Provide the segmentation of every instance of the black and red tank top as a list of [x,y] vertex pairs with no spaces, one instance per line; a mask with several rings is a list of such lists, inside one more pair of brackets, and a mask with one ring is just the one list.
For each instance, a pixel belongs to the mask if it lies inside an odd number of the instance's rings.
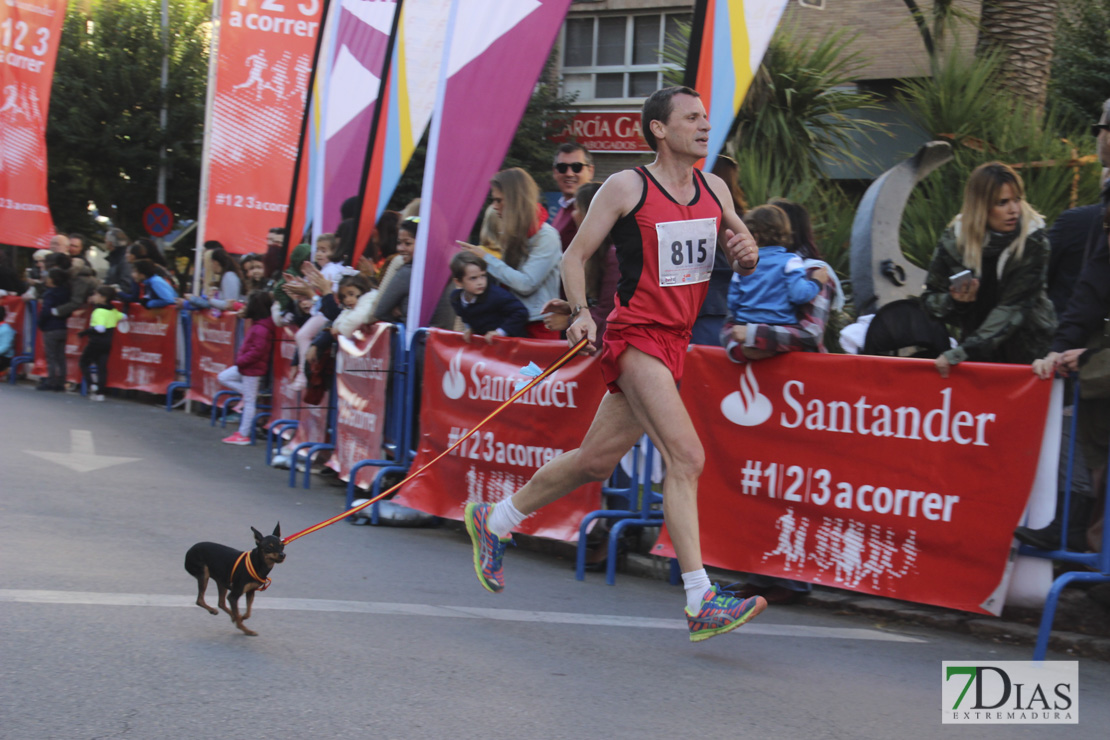
[[660,185],[644,166],[635,169],[643,181],[643,193],[639,202],[631,212],[617,221],[610,234],[616,246],[620,275],[614,308],[607,323],[617,325],[654,325],[673,331],[689,333],[707,293],[722,216],[722,206],[698,169],[693,170],[695,193],[688,204],[680,204]]

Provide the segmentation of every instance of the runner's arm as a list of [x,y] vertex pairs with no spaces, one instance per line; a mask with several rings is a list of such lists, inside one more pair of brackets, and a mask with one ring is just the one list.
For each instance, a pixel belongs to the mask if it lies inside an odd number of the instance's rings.
[[731,194],[723,180],[717,176],[707,172],[703,175],[722,206],[722,222],[719,238],[734,271],[742,275],[750,275],[755,269],[758,263],[758,246],[745,225],[735,210]]
[[567,330],[567,338],[572,347],[585,335],[592,346],[596,339],[596,327],[587,307],[584,265],[606,239],[618,219],[628,213],[639,200],[642,189],[642,180],[635,172],[630,170],[620,172],[610,177],[597,192],[579,230],[562,257],[562,275],[563,287],[572,311],[571,324]]

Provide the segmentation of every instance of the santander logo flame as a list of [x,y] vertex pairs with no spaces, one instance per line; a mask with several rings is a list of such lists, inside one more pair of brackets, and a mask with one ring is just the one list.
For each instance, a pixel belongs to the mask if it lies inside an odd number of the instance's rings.
[[445,396],[452,400],[457,400],[462,397],[466,390],[466,382],[461,370],[461,360],[463,352],[461,348],[455,355],[450,362],[448,372],[443,375],[442,382],[442,388]]
[[740,379],[740,390],[732,393],[725,397],[721,403],[721,411],[726,418],[733,423],[742,426],[757,426],[769,419],[773,411],[771,403],[767,396],[760,393],[758,383],[752,370],[752,365],[748,363],[745,370]]

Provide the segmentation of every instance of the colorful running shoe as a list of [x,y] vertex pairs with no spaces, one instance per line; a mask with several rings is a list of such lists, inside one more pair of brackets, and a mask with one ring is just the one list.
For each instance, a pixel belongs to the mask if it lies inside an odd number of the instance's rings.
[[473,559],[475,571],[484,588],[495,593],[502,591],[504,587],[502,560],[507,545],[512,542],[512,538],[501,538],[489,530],[487,524],[492,508],[490,504],[468,503],[465,509],[464,516],[467,531],[471,538],[473,547]]
[[693,615],[687,607],[686,613],[691,642],[702,641],[737,628],[746,623],[766,609],[767,601],[761,596],[755,596],[742,600],[735,598],[731,592],[722,590],[715,584],[703,594],[700,610]]

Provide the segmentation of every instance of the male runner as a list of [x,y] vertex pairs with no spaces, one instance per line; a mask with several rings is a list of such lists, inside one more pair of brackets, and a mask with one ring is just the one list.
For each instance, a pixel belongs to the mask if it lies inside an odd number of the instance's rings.
[[584,337],[595,342],[595,325],[585,303],[584,263],[612,231],[621,272],[616,305],[609,318],[599,363],[609,389],[580,447],[550,460],[519,492],[495,505],[469,503],[463,516],[473,542],[475,570],[483,586],[494,593],[503,590],[502,558],[511,532],[529,514],[585,484],[606,479],[622,457],[646,431],[665,461],[664,516],[682,570],[687,599],[686,613],[691,641],[699,641],[737,628],[764,610],[767,601],[757,595],[741,602],[710,584],[701,559],[696,491],[705,453],[677,390],[692,326],[705,296],[719,234],[735,271],[750,275],[758,261],[758,246],[736,213],[726,184],[714,175],[694,170],[694,164],[706,156],[710,124],[697,92],[687,87],[670,87],[654,93],[643,103],[642,122],[645,139],[657,156],[652,164],[612,175],[599,190],[562,263],[563,283],[574,320],[566,332],[571,347]]

